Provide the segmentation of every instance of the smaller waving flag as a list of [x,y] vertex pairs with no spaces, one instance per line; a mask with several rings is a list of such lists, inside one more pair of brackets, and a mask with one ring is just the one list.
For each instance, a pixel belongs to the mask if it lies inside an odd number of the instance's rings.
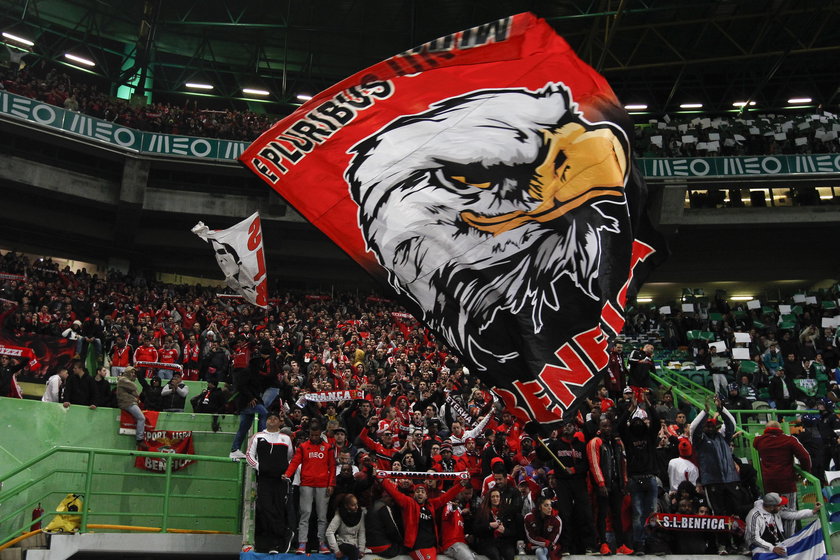
[[250,303],[263,308],[267,307],[267,277],[262,237],[260,217],[257,212],[243,221],[225,230],[212,230],[200,221],[191,231],[212,246],[218,263],[225,276],[226,284]]

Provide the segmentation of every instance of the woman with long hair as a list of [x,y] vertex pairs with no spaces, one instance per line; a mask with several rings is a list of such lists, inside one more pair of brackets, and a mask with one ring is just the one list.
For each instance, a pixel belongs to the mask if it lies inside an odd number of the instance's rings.
[[529,548],[533,550],[538,560],[554,560],[561,556],[560,537],[562,530],[562,522],[553,510],[551,498],[544,497],[539,499],[538,504],[524,519],[524,526]]
[[514,513],[502,504],[501,493],[498,489],[492,488],[484,497],[474,520],[474,534],[478,540],[477,551],[481,554],[487,556],[489,560],[513,560],[516,553],[517,530]]
[[359,507],[357,497],[351,493],[345,495],[325,533],[327,544],[337,559],[357,560],[364,555],[366,546],[366,538],[364,517],[366,510]]

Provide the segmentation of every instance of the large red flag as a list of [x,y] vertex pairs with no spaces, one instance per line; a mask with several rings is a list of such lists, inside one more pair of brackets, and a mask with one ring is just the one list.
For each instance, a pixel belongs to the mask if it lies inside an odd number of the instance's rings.
[[445,338],[517,415],[547,423],[563,416],[591,391],[608,362],[607,343],[623,328],[623,311],[646,268],[663,252],[645,217],[648,192],[630,157],[631,123],[606,81],[578,58],[544,21],[526,13],[446,36],[372,66],[325,91],[276,124],[245,151],[240,159],[373,275],[390,285],[416,316]]

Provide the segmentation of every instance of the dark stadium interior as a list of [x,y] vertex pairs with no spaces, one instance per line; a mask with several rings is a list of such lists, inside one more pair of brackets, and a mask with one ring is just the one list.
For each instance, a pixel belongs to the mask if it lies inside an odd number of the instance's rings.
[[[624,103],[647,103],[638,120],[681,112],[677,106],[684,101],[702,102],[705,114],[732,114],[732,99],[755,99],[762,111],[785,110],[789,96],[808,93],[815,107],[830,108],[837,103],[836,54],[840,47],[837,2],[752,1],[640,2],[529,1],[389,2],[158,2],[10,1],[0,1],[0,28],[36,39],[36,48],[25,59],[31,65],[47,60],[79,80],[115,86],[130,77],[121,70],[125,52],[149,65],[154,101],[286,114],[298,105],[297,94],[315,92],[383,58],[452,31],[530,9],[547,20],[582,57],[605,75]],[[71,193],[35,190],[5,178],[0,239],[4,246],[100,262],[110,257],[127,258],[138,271],[162,270],[214,277],[214,269],[201,244],[188,230],[201,215],[143,210],[122,205],[118,209],[95,199],[74,197]],[[806,285],[838,275],[837,256],[814,239],[837,239],[837,222],[813,224],[807,215],[782,227],[775,224],[769,208],[766,223],[748,226],[710,217],[708,225],[667,226],[673,256],[650,280],[657,283],[705,283],[726,280],[753,283],[757,288],[777,280],[800,280]],[[264,221],[272,276],[297,287],[326,282],[351,286],[368,285],[367,276],[318,231],[299,220],[282,219],[287,210],[283,201],[243,169],[230,165],[193,164],[156,158],[149,164],[148,187],[220,195],[235,193],[257,197],[280,219]],[[120,181],[123,156],[95,145],[73,142],[2,121],[4,153],[110,181]],[[96,60],[96,69],[85,72],[65,62],[61,54],[75,50]],[[197,97],[183,87],[187,81],[210,81],[216,89]],[[251,86],[271,91],[261,103],[244,100],[240,88]],[[233,216],[212,218],[212,227],[225,227],[235,222]],[[141,21],[153,25],[153,34],[143,35]]]

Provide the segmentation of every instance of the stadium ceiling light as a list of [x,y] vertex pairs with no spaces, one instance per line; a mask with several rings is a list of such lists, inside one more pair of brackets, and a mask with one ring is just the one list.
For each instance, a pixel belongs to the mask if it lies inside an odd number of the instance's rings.
[[737,102],[733,102],[732,106],[737,107],[743,107],[747,105],[751,106],[755,106],[757,102],[753,101],[748,102],[744,101],[735,101]]
[[734,301],[750,301],[754,299],[754,296],[745,295],[742,295],[738,296],[732,296],[730,299]]
[[69,53],[65,53],[64,56],[67,59],[86,66],[92,67],[96,65],[94,61],[85,58]]
[[639,297],[636,299],[637,303],[650,303],[654,300],[652,298],[648,297]]
[[192,89],[210,90],[214,89],[213,85],[209,84],[193,82],[185,82],[185,87]]
[[809,98],[794,98],[788,99],[788,103],[793,104],[805,104],[810,103],[812,102],[812,98],[807,97]]
[[679,106],[682,109],[695,109],[702,108],[704,104],[700,103],[684,103]]
[[296,95],[296,99],[300,101],[308,101],[312,99],[312,95],[302,93]]
[[9,40],[14,41],[27,46],[34,46],[34,42],[30,40],[24,38],[7,32],[2,32],[3,37]]
[[254,95],[267,96],[271,94],[268,90],[248,88],[243,88],[242,91],[243,93],[248,94]]
[[630,104],[623,107],[627,110],[645,110],[649,107],[645,104]]

